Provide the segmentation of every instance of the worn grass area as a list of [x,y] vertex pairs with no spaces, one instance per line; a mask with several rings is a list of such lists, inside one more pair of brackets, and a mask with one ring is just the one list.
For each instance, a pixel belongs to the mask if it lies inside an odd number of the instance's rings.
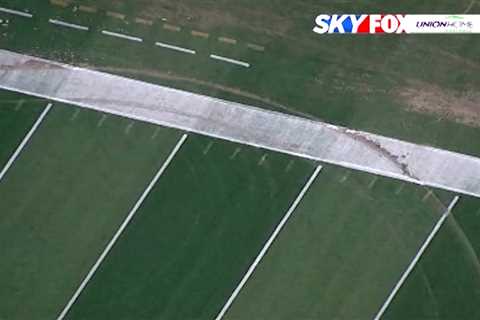
[[270,250],[259,265],[253,276],[243,289],[225,318],[231,320],[258,319],[372,319],[443,211],[442,201],[431,198],[422,201],[426,190],[412,185],[402,185],[390,180],[379,179],[373,184],[374,177],[333,168],[326,168],[317,179]]
[[38,101],[34,99],[0,90],[0,172],[8,160],[15,151],[20,143],[36,120],[47,103],[44,101]]
[[29,144],[0,184],[0,251],[2,256],[0,260],[0,319],[54,319],[60,312],[109,240],[173,147],[179,136],[177,132],[161,129],[154,140],[150,138],[156,129],[152,126],[136,123],[126,135],[125,130],[130,121],[110,116],[98,127],[102,114],[83,110],[57,104],[49,113]]
[[313,164],[282,155],[244,147],[238,152],[238,145],[217,141],[191,136],[177,155],[176,159],[148,198],[111,253],[104,262],[73,308],[68,319],[213,319],[237,284],[312,172]]
[[478,305],[480,298],[480,263],[478,257],[480,253],[480,236],[478,231],[480,227],[480,202],[476,199],[463,198],[430,246],[416,268],[387,311],[383,319],[388,320],[411,319],[437,319],[441,320],[460,319],[480,319],[480,312]]
[[[471,0],[453,2],[446,0],[409,3],[394,1],[359,1],[354,4],[337,1],[321,4],[316,1],[291,2],[283,0],[250,1],[248,6],[231,1],[186,1],[179,3],[164,1],[132,1],[76,2],[98,7],[96,14],[75,10],[73,5],[67,9],[31,0],[10,1],[10,5],[20,8],[33,8],[37,17],[32,21],[13,18],[3,37],[5,47],[167,85],[319,119],[337,124],[480,156],[478,110],[467,106],[478,104],[480,82],[480,43],[475,35],[321,36],[311,32],[315,16],[320,13],[351,12],[376,12],[431,13],[464,12]],[[93,31],[85,33],[49,25],[47,21],[50,16],[91,26]],[[105,28],[142,37],[146,41],[142,44],[107,37],[98,33]],[[250,62],[253,67],[246,69],[208,59],[210,52]],[[197,55],[193,56],[155,47],[154,41],[162,41],[197,50]],[[425,96],[426,101],[407,100],[410,92],[423,92],[434,87],[435,94]],[[247,48],[250,42],[258,43],[266,47],[263,53]],[[165,30],[163,18],[170,24],[181,27],[181,32]],[[208,39],[191,36],[192,29],[210,34]],[[153,26],[136,23],[137,16],[153,20]],[[238,40],[236,45],[219,42],[218,37],[228,37]],[[107,10],[124,14],[124,20],[107,15]],[[473,6],[470,13],[475,13],[479,6]],[[458,106],[467,113],[458,113]]]

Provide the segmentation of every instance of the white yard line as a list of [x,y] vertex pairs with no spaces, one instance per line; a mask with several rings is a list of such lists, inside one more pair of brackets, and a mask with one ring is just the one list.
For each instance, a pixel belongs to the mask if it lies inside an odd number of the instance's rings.
[[11,9],[0,7],[0,12],[2,12],[15,15],[24,17],[31,18],[33,17],[33,15],[29,13],[21,11],[19,11]]
[[234,64],[248,68],[250,65],[249,63],[233,59],[217,55],[211,53],[210,58],[217,60]]
[[52,103],[49,103],[45,108],[36,121],[30,130],[19,145],[14,153],[10,158],[0,173],[0,183],[4,177],[9,169],[27,144],[32,136],[40,125],[43,120],[52,107]]
[[440,218],[423,244],[413,259],[410,264],[402,275],[400,279],[394,287],[390,294],[373,320],[379,320],[387,309],[393,299],[414,268],[429,245],[451,212],[453,208],[457,203],[459,199],[459,196],[455,196],[451,202],[448,207]]
[[278,225],[250,267],[221,310],[215,319],[216,320],[222,319],[241,290],[255,270],[257,266],[263,257],[267,252],[278,235],[300,202],[320,172],[322,168],[320,164],[315,170],[300,192],[299,194],[290,207],[287,212]]
[[102,34],[110,36],[128,40],[133,41],[139,42],[143,42],[143,39],[138,37],[131,36],[120,33],[113,32],[105,30],[102,30],[101,32]]
[[189,135],[184,134],[177,143],[159,170],[153,178],[145,190],[129,213],[126,218],[95,263],[90,270],[67,304],[58,317],[57,320],[62,320],[69,311],[87,284],[93,276],[114,245],[146,198],[150,192],[169,165]]
[[196,51],[189,49],[165,43],[160,42],[156,42],[155,45],[160,47],[169,49],[185,53],[194,54],[196,54]]
[[65,27],[71,28],[84,31],[88,31],[89,29],[89,27],[84,26],[76,24],[64,22],[64,21],[53,19],[49,19],[49,22],[52,24]]

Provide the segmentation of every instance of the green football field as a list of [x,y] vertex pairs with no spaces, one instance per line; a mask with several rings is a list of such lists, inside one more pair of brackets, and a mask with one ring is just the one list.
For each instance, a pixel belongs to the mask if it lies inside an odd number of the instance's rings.
[[190,137],[167,172],[139,211],[115,248],[93,278],[90,286],[86,288],[73,308],[69,319],[102,319],[106,318],[127,319],[139,318],[152,319],[212,319],[243,275],[279,221],[313,169],[311,164],[298,161],[288,170],[290,158],[277,154],[270,154],[262,164],[257,163],[266,153],[256,150],[245,148],[232,158],[238,146],[216,141],[210,148],[207,154],[202,154],[212,140],[204,138]]
[[32,126],[42,110],[45,106],[45,102],[35,102],[34,99],[19,98],[19,96],[15,94],[11,94],[6,92],[2,92],[0,99],[1,106],[0,111],[0,166],[3,168],[12,153],[22,141],[28,129]]
[[424,194],[420,187],[402,185],[394,182],[344,170],[327,167],[311,188],[289,223],[238,298],[225,319],[371,319],[411,260],[445,209],[440,199],[423,200]]
[[[480,320],[480,261],[480,200],[462,196],[438,231],[434,230],[457,195],[272,152],[5,91],[0,91],[0,320],[97,319],[268,320],[272,319],[373,320],[387,302],[382,320]],[[480,13],[480,3],[468,0],[408,2],[388,1],[329,2],[247,1],[136,1],[4,0],[0,7],[33,13],[32,19],[0,11],[0,48],[116,74],[420,143],[480,156],[480,126],[474,113],[458,114],[446,107],[456,101],[475,101],[480,87],[480,42],[476,36],[343,37],[320,38],[310,31],[319,12],[369,12],[434,13],[459,12]],[[404,93],[434,100],[442,111],[411,107]],[[89,27],[88,31],[55,25],[51,19]],[[231,58],[249,67],[210,58],[211,53]],[[103,30],[140,38],[142,42],[106,35]],[[421,247],[433,235],[425,250]]]
[[[1,202],[0,247],[3,254],[1,262],[0,316],[6,319],[55,319],[72,303],[65,314],[65,319],[158,319],[214,319],[222,309],[311,177],[316,163],[262,150],[189,134],[171,158],[182,137],[181,132],[55,103],[26,144],[0,182]],[[322,168],[273,243],[225,313],[224,319],[372,319],[455,195],[326,165]],[[475,302],[479,297],[476,223],[479,207],[477,200],[463,198],[385,313],[384,319],[448,319],[476,314]],[[2,113],[19,129],[8,136],[11,145],[19,144],[49,102],[2,91]],[[168,157],[171,161],[104,258],[99,259]],[[2,135],[5,154],[13,154],[15,150]],[[439,307],[453,301],[460,304],[455,308]],[[16,108],[16,101],[30,101]]]
[[399,294],[396,300],[392,303],[391,308],[385,315],[384,319],[473,319],[480,318],[480,311],[478,307],[478,301],[480,301],[480,263],[478,258],[480,251],[479,227],[480,211],[478,201],[473,199],[464,199],[458,206],[429,250],[429,254],[421,261],[403,290]]
[[154,140],[150,138],[157,128],[145,125],[136,125],[127,136],[125,129],[130,122],[110,116],[99,128],[101,114],[59,105],[55,105],[22,153],[0,183],[1,202],[0,245],[2,255],[0,273],[1,282],[0,293],[1,300],[0,317],[7,319],[25,319],[34,317],[38,319],[54,318],[102,250],[145,187],[149,180],[176,143],[180,134],[163,128]]
[[[139,308],[145,308],[147,318],[162,316],[181,319],[187,317],[212,318],[219,309],[289,206],[313,169],[313,164],[303,160],[210,139],[192,136],[188,138],[168,172],[154,189],[110,255],[80,298],[69,317],[103,318],[105,314],[120,318],[133,317]],[[0,291],[3,301],[0,309],[2,318],[25,319],[33,316],[39,319],[55,318],[68,302],[151,179],[182,134],[178,132],[95,112],[58,104],[54,105],[1,181],[0,188],[2,217],[0,242],[3,255],[0,277],[4,285]],[[127,289],[135,285],[136,301]],[[46,105],[46,101],[39,101],[31,111]],[[15,108],[6,109],[10,117],[16,114]],[[97,304],[100,298],[108,299],[101,305]],[[119,273],[130,275],[117,280]],[[185,300],[192,301],[189,309],[185,305]],[[7,94],[19,100],[25,97]],[[163,303],[151,305],[157,298]],[[117,289],[112,282],[121,284]],[[192,298],[191,292],[199,292]],[[159,253],[152,257],[153,250]]]

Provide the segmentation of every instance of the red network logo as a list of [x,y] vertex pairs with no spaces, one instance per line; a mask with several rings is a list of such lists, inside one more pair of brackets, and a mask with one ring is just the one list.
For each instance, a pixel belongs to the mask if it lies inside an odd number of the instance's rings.
[[373,34],[382,33],[386,33],[390,34],[395,33],[405,33],[406,31],[405,15],[399,14],[394,14],[380,15],[376,14],[366,15],[327,15],[321,14],[315,20],[316,25],[313,30],[313,31],[320,34],[331,33],[348,33],[357,34],[368,33]]

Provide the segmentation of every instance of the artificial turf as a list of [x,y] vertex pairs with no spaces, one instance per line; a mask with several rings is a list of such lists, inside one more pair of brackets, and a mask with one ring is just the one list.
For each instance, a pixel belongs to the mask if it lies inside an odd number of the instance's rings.
[[[146,28],[132,22],[133,17],[150,8],[147,4],[143,11],[139,1],[89,2],[104,8],[94,15],[72,10],[72,6],[66,9],[31,0],[6,0],[5,5],[32,9],[36,16],[31,20],[4,15],[10,20],[8,27],[2,27],[2,48],[41,56],[133,77],[239,101],[279,109],[275,105],[255,98],[260,97],[276,101],[289,108],[278,110],[303,114],[337,124],[480,156],[480,134],[478,128],[459,124],[441,117],[412,112],[395,95],[398,89],[411,82],[434,84],[442,89],[462,95],[479,86],[478,60],[480,47],[475,36],[452,36],[448,35],[383,37],[322,37],[311,32],[315,15],[324,12],[393,12],[430,13],[461,12],[471,1],[427,1],[411,3],[394,1],[359,1],[353,5],[342,1],[323,4],[313,1],[303,3],[283,1],[251,1],[248,6],[216,0],[214,4],[232,16],[243,10],[239,7],[257,8],[252,11],[269,13],[263,15],[265,24],[270,21],[270,17],[282,16],[286,24],[270,26],[276,33],[265,35],[261,30],[243,29],[235,25],[223,25],[219,28],[208,28],[193,21],[180,32],[173,33],[163,30],[161,21],[156,21],[153,27]],[[479,293],[475,286],[466,286],[466,296],[475,298],[464,300],[449,311],[438,311],[426,280],[416,271],[399,295],[398,306],[391,304],[395,314],[387,313],[387,317],[400,318],[412,310],[411,303],[420,310],[426,310],[413,315],[461,315],[474,308],[477,296],[468,292]],[[447,264],[445,271],[438,267],[437,259],[433,259],[422,268],[439,270],[428,271],[429,277],[451,281],[435,281],[444,285],[439,292],[444,305],[450,305],[462,296],[461,292],[453,289],[470,279],[476,284],[476,271],[470,267],[470,262]],[[28,126],[26,121],[23,128],[19,120],[13,120],[5,132],[16,137],[0,136],[0,161],[7,158]],[[252,62],[252,68],[248,70],[209,61],[208,54],[213,52]],[[198,50],[196,56],[186,56],[153,47],[153,41],[164,41]],[[51,17],[91,26],[93,31],[89,33],[69,30],[47,24]],[[103,28],[143,37],[145,41],[141,45],[107,37],[98,33]],[[346,216],[357,213],[357,200],[348,200],[338,199],[345,208],[332,208]],[[265,41],[266,51],[261,53],[246,50],[245,41]],[[106,18],[104,9],[112,9],[127,14],[127,22]],[[216,38],[219,34],[234,37],[241,42],[234,46],[219,44]],[[459,214],[464,230],[476,225],[475,215]],[[188,36],[191,28],[203,30],[211,34],[208,40]],[[449,271],[457,264],[467,269],[455,277],[449,277]],[[445,245],[446,256],[458,256],[462,250]],[[200,2],[194,0],[181,2],[185,8],[193,8]],[[331,300],[324,313],[332,312],[339,303]],[[257,26],[257,21],[250,21],[252,15],[246,14],[243,18],[252,26]],[[442,249],[436,249],[438,261],[444,259]],[[439,233],[439,242],[452,237]],[[0,118],[0,127],[9,120],[7,116]],[[373,303],[364,298],[367,307],[373,310]],[[156,5],[151,6],[152,15],[158,14]],[[470,13],[478,12],[480,5],[475,5]],[[369,215],[377,209],[371,205]],[[202,6],[212,5],[202,0]],[[379,274],[391,274],[380,269]],[[344,189],[334,189],[344,194]],[[446,294],[452,289],[456,294]],[[458,262],[462,258],[451,258]],[[246,97],[245,92],[254,94]],[[411,292],[418,292],[410,298]]]
[[440,320],[461,319],[480,319],[480,312],[478,305],[480,298],[480,263],[478,258],[480,251],[480,239],[478,231],[480,227],[480,203],[478,199],[463,197],[448,219],[398,294],[382,319],[389,320],[412,319],[436,319]]
[[47,103],[44,101],[39,101],[34,98],[29,98],[25,96],[4,91],[0,91],[0,172],[15,151],[25,136],[32,126]]
[[220,310],[250,265],[313,171],[313,164],[300,159],[294,160],[287,156],[219,141],[209,146],[213,139],[191,136],[179,152],[175,160],[148,197],[136,215],[67,316],[68,319],[213,319]]
[[44,120],[26,147],[0,184],[0,277],[0,319],[52,319],[57,317],[120,224],[170,152],[179,137],[179,133],[172,130],[158,129],[150,125],[135,123],[127,134],[125,129],[132,121],[110,116],[99,126],[103,114],[56,104]]
[[263,259],[255,272],[227,313],[225,319],[232,320],[257,319],[373,319],[390,292],[418,250],[442,212],[443,205],[437,200],[422,200],[426,191],[418,187],[381,179],[372,184],[374,177],[359,173],[350,173],[345,180],[346,170],[326,167],[312,186],[271,249]]

